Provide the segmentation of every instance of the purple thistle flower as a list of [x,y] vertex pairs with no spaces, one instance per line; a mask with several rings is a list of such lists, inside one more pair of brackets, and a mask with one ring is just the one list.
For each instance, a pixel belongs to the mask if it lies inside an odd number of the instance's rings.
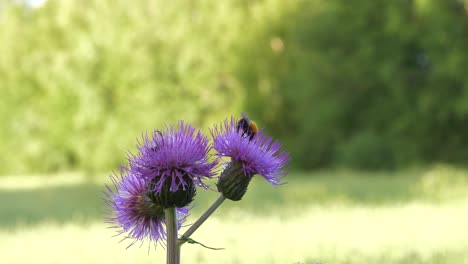
[[[264,134],[263,131],[256,131],[256,127],[252,129],[245,125],[246,120],[252,124],[245,115],[238,123],[233,116],[230,120],[226,119],[222,125],[214,127],[211,131],[214,141],[213,147],[217,152],[217,157],[230,157],[231,160],[223,173],[221,174],[220,179],[230,174],[237,174],[237,178],[242,176],[236,171],[235,167],[239,167],[245,179],[243,183],[237,182],[240,186],[226,186],[236,184],[236,180],[230,179],[228,184],[221,188],[226,189],[238,188],[240,190],[231,190],[238,193],[233,200],[240,199],[245,192],[247,188],[248,183],[253,175],[258,174],[262,176],[273,185],[279,185],[283,177],[287,175],[287,171],[284,168],[290,159],[289,154],[283,151],[280,151],[281,145],[278,141],[273,141],[272,138]],[[220,182],[217,189],[220,189]]]
[[[119,228],[118,235],[125,234],[124,239],[133,239],[133,241],[128,247],[139,241],[143,242],[148,241],[155,244],[160,243],[164,244],[166,237],[164,207],[155,203],[150,199],[147,187],[144,180],[136,175],[130,174],[126,167],[121,168],[120,176],[115,175],[110,177],[115,188],[112,188],[106,185],[107,191],[103,193],[107,196],[104,200],[109,209],[107,213],[112,216],[107,218],[107,222],[113,224],[112,228]],[[177,221],[179,229],[188,215],[188,208],[177,208]]]
[[194,184],[207,188],[208,186],[202,182],[202,178],[212,178],[215,174],[211,171],[216,165],[216,161],[209,163],[207,159],[210,148],[208,144],[208,139],[199,131],[196,132],[192,126],[180,121],[177,129],[172,126],[167,127],[162,131],[155,130],[151,138],[146,135],[143,136],[142,142],[137,145],[139,152],[137,155],[130,155],[129,160],[130,173],[144,179],[155,194],[152,199],[164,204],[165,208],[172,207],[182,207],[188,204],[192,200],[195,193],[195,189]]

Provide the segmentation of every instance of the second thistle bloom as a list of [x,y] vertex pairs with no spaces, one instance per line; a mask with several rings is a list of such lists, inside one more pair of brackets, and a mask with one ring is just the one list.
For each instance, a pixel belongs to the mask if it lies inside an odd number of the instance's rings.
[[[166,220],[163,206],[155,203],[151,200],[147,187],[143,179],[129,173],[125,167],[122,166],[120,176],[110,176],[114,186],[107,186],[105,202],[108,207],[108,212],[111,216],[107,220],[115,228],[119,228],[118,234],[123,234],[126,238],[134,240],[130,246],[139,241],[148,241],[155,244],[159,243],[163,243],[166,238],[166,232],[165,230]],[[177,208],[177,224],[179,229],[185,220],[188,214],[188,209],[186,208]]]
[[214,176],[212,170],[215,166],[217,162],[209,162],[207,157],[209,149],[208,140],[200,131],[196,131],[192,126],[180,121],[177,128],[171,126],[166,128],[162,131],[155,131],[151,137],[143,136],[143,141],[137,145],[139,153],[129,158],[130,173],[138,176],[145,180],[151,193],[150,198],[155,202],[161,204],[164,208],[177,207],[184,207],[192,201],[195,194],[195,185],[207,187],[202,181],[203,178],[210,178]]
[[273,141],[272,138],[266,135],[261,131],[257,131],[256,127],[249,126],[250,120],[244,115],[238,122],[234,117],[226,121],[219,127],[215,127],[211,132],[214,139],[213,146],[219,157],[231,157],[230,161],[226,166],[225,170],[221,173],[218,185],[218,190],[227,198],[236,201],[241,199],[245,193],[252,177],[256,174],[263,176],[268,182],[274,185],[280,184],[282,178],[288,173],[284,168],[290,159],[289,154],[281,150],[281,144],[277,141]]

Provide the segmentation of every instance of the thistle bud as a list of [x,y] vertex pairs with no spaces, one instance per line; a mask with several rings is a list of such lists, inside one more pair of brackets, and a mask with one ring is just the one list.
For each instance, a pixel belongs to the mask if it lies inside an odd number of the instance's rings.
[[237,161],[233,161],[228,164],[224,171],[221,174],[217,184],[218,191],[223,194],[226,198],[234,201],[238,201],[242,199],[242,198],[246,192],[253,175],[249,175],[244,173],[243,167],[241,163]]
[[[155,204],[159,204],[165,208],[178,207],[178,208],[186,206],[191,202],[192,202],[196,194],[196,190],[195,185],[191,177],[190,177],[185,174],[182,178],[185,182],[185,185],[178,183],[179,178],[174,178],[176,182],[175,185],[177,189],[171,189],[171,185],[173,185],[170,178],[162,179],[164,178],[154,178],[148,186],[148,196]],[[158,181],[164,180],[161,186]],[[160,186],[162,187],[157,188],[156,186]]]

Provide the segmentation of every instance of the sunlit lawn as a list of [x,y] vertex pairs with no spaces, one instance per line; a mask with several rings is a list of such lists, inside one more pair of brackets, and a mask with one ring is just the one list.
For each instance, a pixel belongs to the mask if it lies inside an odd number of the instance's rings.
[[[294,173],[287,178],[288,184],[275,189],[260,178],[254,179],[246,196],[241,202],[227,202],[194,234],[193,238],[209,246],[227,248],[219,251],[208,250],[196,245],[185,244],[182,249],[182,263],[405,263],[468,263],[468,172],[438,166],[425,170],[409,170],[396,173],[367,173],[340,171],[329,171],[310,173]],[[100,180],[93,182],[78,174],[64,174],[45,178],[17,176],[0,178],[0,263],[164,263],[165,253],[161,247],[148,253],[148,244],[136,245],[126,250],[127,242],[119,243],[120,237],[112,237],[114,231],[107,228],[103,221],[101,197],[105,176]],[[200,190],[189,222],[194,220],[217,196],[214,192]]]

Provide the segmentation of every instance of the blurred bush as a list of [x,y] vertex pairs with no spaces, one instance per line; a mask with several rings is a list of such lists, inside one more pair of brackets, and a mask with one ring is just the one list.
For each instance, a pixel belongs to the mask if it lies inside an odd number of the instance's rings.
[[208,120],[220,121],[232,113],[239,112],[243,93],[229,66],[237,57],[233,56],[232,49],[241,32],[233,26],[241,23],[233,1],[226,6],[204,1],[178,1],[171,3],[164,1],[144,1],[132,2],[123,0],[65,1],[51,1],[37,9],[28,9],[21,5],[9,5],[2,10],[0,17],[0,77],[2,102],[0,109],[2,124],[0,131],[0,173],[16,173],[50,171],[79,168],[93,171],[115,169],[119,163],[124,161],[124,153],[141,133],[161,126],[166,122],[174,125],[181,118],[205,129],[208,125]]
[[391,146],[387,145],[385,139],[375,134],[368,132],[362,132],[364,133],[359,133],[348,141],[338,146],[337,152],[337,163],[342,166],[347,167],[353,167],[359,169],[392,169],[395,164],[394,152],[392,151]]
[[[332,165],[345,159],[347,165],[360,168],[391,167],[392,163],[402,166],[411,164],[438,161],[464,164],[468,158],[468,62],[468,15],[468,2],[451,0],[413,0],[377,1],[357,0],[350,4],[343,1],[329,1],[300,1],[291,8],[283,8],[276,18],[264,23],[263,28],[251,41],[245,53],[257,59],[255,63],[246,63],[242,71],[244,86],[248,87],[247,107],[263,120],[269,131],[280,138],[284,138],[292,152],[296,166],[304,168],[314,168]],[[389,162],[377,162],[373,156],[383,152]],[[280,49],[275,44],[279,38],[285,46]],[[270,43],[270,53],[264,51]]]
[[123,154],[141,132],[183,119],[205,129],[212,122],[243,110],[285,144],[292,153],[295,168],[316,168],[340,163],[358,168],[385,168],[423,162],[439,161],[461,163],[468,159],[468,53],[466,49],[468,35],[467,2],[451,0],[354,1],[352,5],[343,1],[291,1],[269,0],[245,1],[155,1],[93,0],[89,1],[49,0],[42,8],[30,9],[18,4],[2,4],[0,11],[0,97],[3,101],[0,105],[0,173],[46,172],[66,169],[111,170],[123,161]]

